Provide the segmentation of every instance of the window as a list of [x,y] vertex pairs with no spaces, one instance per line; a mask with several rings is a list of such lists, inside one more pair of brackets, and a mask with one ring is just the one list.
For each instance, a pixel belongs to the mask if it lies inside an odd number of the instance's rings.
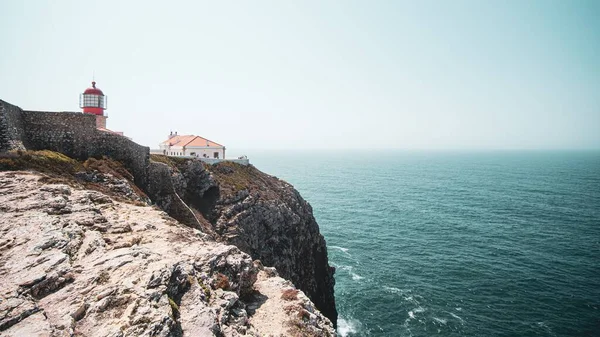
[[105,97],[103,96],[91,94],[82,94],[82,107],[96,107],[105,108]]
[[214,152],[214,158],[218,158],[217,159],[219,158],[219,153],[218,152]]

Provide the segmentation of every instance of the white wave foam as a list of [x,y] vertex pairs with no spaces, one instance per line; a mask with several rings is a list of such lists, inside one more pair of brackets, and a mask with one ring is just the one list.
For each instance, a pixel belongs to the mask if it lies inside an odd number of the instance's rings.
[[353,272],[354,268],[355,267],[351,266],[339,265],[341,266],[336,266],[336,269],[340,271],[347,271],[353,280],[360,280],[364,278],[364,277],[358,274]]
[[343,318],[339,318],[337,322],[337,331],[338,333],[341,337],[345,337],[349,335],[348,334],[352,333],[356,333],[360,324],[360,322],[356,320],[351,319],[347,320]]
[[445,319],[434,317],[433,316],[433,320],[434,320],[444,325],[447,324],[447,320]]
[[351,255],[348,252],[349,249],[347,248],[342,247],[338,246],[327,246],[330,248],[339,250],[347,254],[347,255]]
[[459,316],[451,312],[448,313],[453,317],[457,319],[462,323],[460,324],[464,323],[464,320]]
[[420,307],[420,303],[419,301],[415,299],[416,295],[415,297],[411,296],[405,296],[403,299],[406,301],[411,303]]
[[390,292],[395,294],[396,293],[402,292],[402,290],[398,288],[394,287],[383,286],[383,290],[384,289]]
[[413,308],[414,312],[419,313],[424,312],[426,309],[420,306],[419,307],[414,309]]
[[536,325],[546,331],[549,335],[553,336],[557,336],[556,335],[552,330],[551,327],[546,324],[546,323],[542,321],[543,322],[537,322]]
[[414,308],[408,312],[409,318],[407,320],[411,319],[415,319],[415,314],[417,313],[421,313],[425,311],[425,308],[424,308],[420,306],[416,308]]
[[356,281],[356,280],[360,280],[364,278],[364,277],[361,276],[355,273],[351,273],[352,277],[352,279]]

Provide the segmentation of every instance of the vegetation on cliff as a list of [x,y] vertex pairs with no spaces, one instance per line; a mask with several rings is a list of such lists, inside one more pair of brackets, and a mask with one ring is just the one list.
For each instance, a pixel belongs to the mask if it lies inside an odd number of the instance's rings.
[[0,171],[34,171],[45,174],[44,181],[78,186],[99,191],[110,195],[118,200],[139,203],[147,203],[149,200],[145,193],[135,184],[133,175],[119,162],[107,157],[89,158],[84,161],[79,161],[57,152],[47,150],[35,151],[19,151],[0,153]]

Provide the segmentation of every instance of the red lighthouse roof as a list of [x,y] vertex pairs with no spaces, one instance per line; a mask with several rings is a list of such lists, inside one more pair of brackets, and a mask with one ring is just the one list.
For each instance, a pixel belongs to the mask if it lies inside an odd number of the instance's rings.
[[92,87],[88,88],[84,91],[84,94],[91,94],[104,96],[103,92],[100,89],[96,88],[96,83],[94,80],[92,83]]

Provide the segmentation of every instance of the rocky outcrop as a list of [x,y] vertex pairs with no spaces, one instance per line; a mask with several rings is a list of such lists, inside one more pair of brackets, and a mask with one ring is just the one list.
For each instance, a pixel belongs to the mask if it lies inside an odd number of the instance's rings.
[[[322,313],[335,323],[337,319],[334,295],[334,268],[329,266],[325,241],[314,218],[311,207],[289,183],[263,173],[252,166],[244,166],[231,163],[222,163],[214,165],[206,165],[196,160],[187,160],[154,156],[155,160],[163,161],[169,165],[173,191],[197,214],[189,223],[196,224],[206,233],[223,242],[237,246],[240,250],[261,261],[266,265],[276,267],[281,276],[292,281],[296,287],[303,290]],[[165,210],[174,217],[183,219],[189,216],[190,211],[179,212],[180,206],[170,204]],[[149,193],[153,200],[173,200],[177,197],[168,194],[156,195]]]
[[[40,173],[18,172],[0,172],[0,305],[0,335],[5,336],[258,336],[335,336],[332,323],[320,313],[303,293],[295,289],[291,283],[279,277],[274,269],[266,268],[236,247],[214,242],[207,234],[179,223],[159,209],[143,205],[142,200],[124,196],[120,199],[97,190],[90,190],[77,183],[57,183]],[[216,223],[227,225],[221,218],[233,204],[221,202],[215,209]],[[118,184],[117,190],[107,190],[116,194],[124,188]],[[240,229],[245,228],[247,222],[239,222]],[[284,214],[278,222],[289,216]],[[245,214],[240,210],[238,216]]]
[[[137,144],[126,137],[97,130],[94,116],[75,112],[60,112],[28,111],[0,100],[0,169],[34,169],[44,172],[52,172],[52,176],[68,176],[80,171],[81,163],[94,159],[115,161],[131,174],[124,179],[136,182],[131,190],[139,190],[140,201],[145,199],[144,193],[171,216],[192,228],[200,229],[217,240],[238,245],[241,250],[278,268],[282,276],[291,280],[308,294],[322,312],[334,322],[337,318],[334,297],[334,269],[328,265],[327,252],[324,239],[320,234],[310,207],[290,185],[255,169],[229,163],[223,163],[205,168],[201,162],[156,156],[154,162],[150,158],[149,148]],[[77,182],[86,187],[110,194],[102,180],[96,182],[94,169],[85,168],[85,173]],[[118,183],[111,189],[120,189]],[[31,152],[42,153],[31,156]],[[33,168],[30,161],[35,161]]]
[[181,199],[172,181],[172,170],[167,164],[155,162],[150,162],[148,173],[150,184],[145,188],[155,204],[179,221],[193,228],[201,228],[201,223],[195,212]]

